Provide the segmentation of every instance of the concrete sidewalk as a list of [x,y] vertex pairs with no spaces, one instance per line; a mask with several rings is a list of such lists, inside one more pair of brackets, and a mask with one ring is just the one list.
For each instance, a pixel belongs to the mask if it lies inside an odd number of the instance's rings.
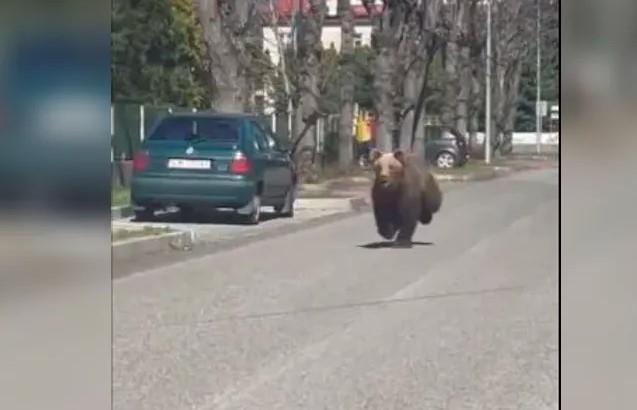
[[349,198],[298,199],[296,204],[294,218],[278,218],[265,208],[263,214],[262,222],[256,226],[239,224],[232,219],[233,214],[205,215],[198,215],[194,220],[184,221],[178,212],[160,214],[151,222],[137,222],[132,218],[112,220],[112,230],[139,230],[147,227],[171,229],[171,233],[151,236],[113,243],[113,253],[114,267],[120,268],[124,265],[137,264],[136,259],[157,259],[153,263],[161,261],[160,254],[187,257],[189,253],[196,254],[205,252],[209,253],[224,248],[244,245],[257,239],[268,238],[318,225],[354,215],[367,209],[368,203],[365,197]]

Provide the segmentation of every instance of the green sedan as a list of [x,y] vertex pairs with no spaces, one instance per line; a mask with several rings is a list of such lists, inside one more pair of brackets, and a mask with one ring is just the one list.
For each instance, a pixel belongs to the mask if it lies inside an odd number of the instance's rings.
[[258,224],[262,206],[272,206],[279,215],[285,217],[293,217],[297,181],[295,167],[289,152],[272,133],[263,127],[257,116],[245,114],[196,113],[167,116],[158,122],[133,158],[133,173],[131,195],[137,220],[151,219],[155,211],[176,205],[183,212],[191,212],[195,209],[234,209],[247,223]]

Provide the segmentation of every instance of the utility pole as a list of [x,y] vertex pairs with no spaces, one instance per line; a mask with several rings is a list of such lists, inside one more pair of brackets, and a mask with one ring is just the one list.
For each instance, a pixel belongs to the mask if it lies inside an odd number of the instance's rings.
[[536,73],[536,150],[537,154],[541,154],[541,138],[542,126],[541,93],[541,53],[540,30],[540,16],[541,18],[540,8],[541,0],[537,0],[537,9],[536,40],[537,50]]
[[491,85],[491,42],[492,44],[491,37],[491,0],[487,0],[487,34],[486,57],[486,93],[485,122],[485,136],[484,140],[485,158],[485,163],[490,164],[491,160]]
[[299,32],[297,31],[299,22],[299,17],[298,13],[301,12],[301,0],[293,0],[292,19],[291,19],[293,23],[291,29],[293,44],[294,55],[296,56],[297,51],[298,47],[297,37]]
[[[299,0],[293,0],[293,5],[291,17],[291,25],[290,30],[294,59],[297,57],[298,45],[299,14],[301,5]],[[288,94],[288,121],[289,137],[290,141],[295,141],[297,134],[301,132],[297,120],[300,114],[298,107],[294,107],[291,94]]]

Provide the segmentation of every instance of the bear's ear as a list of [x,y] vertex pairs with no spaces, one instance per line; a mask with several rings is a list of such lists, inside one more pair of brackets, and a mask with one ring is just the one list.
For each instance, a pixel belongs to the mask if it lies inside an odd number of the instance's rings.
[[405,155],[403,150],[399,149],[398,149],[394,151],[394,156],[397,160],[403,164],[404,164],[405,160]]
[[382,152],[379,150],[375,148],[370,152],[370,161],[373,163],[379,159],[382,155]]

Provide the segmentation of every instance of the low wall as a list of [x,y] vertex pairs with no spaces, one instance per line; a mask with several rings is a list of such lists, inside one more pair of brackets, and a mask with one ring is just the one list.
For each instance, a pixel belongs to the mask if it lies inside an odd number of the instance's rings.
[[[536,144],[513,144],[513,154],[537,154],[537,149]],[[559,153],[559,145],[555,144],[540,144],[540,153],[545,154],[555,154]]]
[[[537,140],[537,134],[534,132],[514,132],[512,135],[512,145],[535,145]],[[557,132],[547,133],[549,132],[545,132],[540,135],[541,139],[541,145],[559,145],[559,133]],[[476,135],[476,140],[478,144],[482,144],[484,140],[484,133],[478,132]]]

